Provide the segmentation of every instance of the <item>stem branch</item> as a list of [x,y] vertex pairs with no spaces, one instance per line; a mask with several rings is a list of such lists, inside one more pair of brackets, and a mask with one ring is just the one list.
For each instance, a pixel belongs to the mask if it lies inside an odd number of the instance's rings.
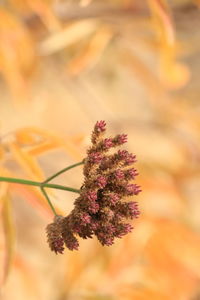
[[42,184],[44,185],[46,183],[50,181],[61,174],[67,171],[68,171],[68,170],[80,165],[84,164],[84,163],[83,159],[81,162],[71,165],[65,168],[54,174],[50,177],[45,180]]
[[41,191],[45,197],[54,214],[57,215],[57,214],[54,207],[49,198],[47,193],[46,192],[44,188],[52,188],[57,189],[64,190],[76,193],[80,193],[81,192],[77,189],[56,184],[43,183],[34,181],[21,179],[17,178],[5,177],[0,177],[0,182],[7,182],[21,184],[35,186],[40,187]]
[[41,187],[41,191],[45,197],[54,214],[56,217],[57,214],[53,205],[48,196],[48,195],[45,190],[44,187]]
[[22,179],[18,178],[6,177],[0,177],[0,182],[7,182],[21,184],[35,186],[39,187],[41,190],[41,191],[45,197],[54,214],[57,215],[57,214],[53,205],[51,202],[47,193],[45,190],[45,188],[52,188],[62,190],[64,190],[76,193],[80,193],[80,190],[65,186],[56,184],[53,184],[47,183],[56,177],[70,169],[71,169],[84,163],[84,160],[81,161],[81,162],[71,165],[61,170],[48,178],[43,182],[39,182],[35,181]]

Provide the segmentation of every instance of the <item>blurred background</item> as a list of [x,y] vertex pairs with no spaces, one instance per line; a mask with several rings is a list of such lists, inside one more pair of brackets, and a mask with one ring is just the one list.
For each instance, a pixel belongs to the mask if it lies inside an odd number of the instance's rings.
[[[110,247],[102,247],[96,239],[80,241],[80,250],[75,252],[65,251],[64,255],[56,255],[50,251],[46,242],[45,226],[54,218],[38,188],[6,183],[0,183],[0,211],[1,215],[0,238],[0,269],[1,299],[6,300],[83,300],[196,300],[200,299],[200,186],[200,107],[199,100],[200,86],[199,82],[200,60],[200,0],[182,0],[20,0],[0,0],[0,176],[12,176],[40,181],[63,168],[84,158],[93,125],[98,120],[106,120],[108,129],[107,134],[127,133],[129,138],[127,149],[136,154],[138,159],[137,168],[140,174],[137,179],[143,190],[137,198],[141,211],[141,217],[133,222],[134,231]],[[76,194],[50,190],[49,195],[57,209],[65,216],[72,208]],[[82,185],[82,167],[78,167],[57,178],[54,182],[78,188]]]

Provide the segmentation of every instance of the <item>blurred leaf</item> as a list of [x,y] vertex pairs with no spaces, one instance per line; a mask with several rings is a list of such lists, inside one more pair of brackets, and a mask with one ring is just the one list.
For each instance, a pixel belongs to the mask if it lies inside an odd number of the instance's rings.
[[88,44],[82,52],[77,56],[74,59],[70,60],[70,62],[67,67],[68,72],[72,75],[77,75],[81,72],[85,70],[87,70],[93,67],[97,64],[105,49],[108,44],[113,36],[113,32],[108,28],[104,27],[105,28],[99,28],[98,30],[90,40]]
[[12,215],[11,210],[11,205],[10,201],[11,201],[9,196],[8,193],[4,195],[3,200],[2,219],[4,233],[5,241],[5,253],[4,270],[3,283],[5,282],[7,278],[10,271],[11,266],[13,261],[14,249],[15,236],[15,232]]
[[21,146],[32,146],[31,150],[26,151],[31,155],[37,156],[49,150],[59,148],[62,146],[62,142],[56,137],[54,137],[46,132],[41,130],[37,130],[36,128],[32,128],[26,127],[28,128],[23,128],[18,130],[15,132],[15,136],[17,143]]
[[5,9],[1,7],[0,10],[0,41],[1,39],[0,48],[0,70],[5,78],[8,84],[9,84],[14,96],[20,100],[25,100],[26,91],[27,85],[27,80],[25,76],[32,70],[33,64],[35,60],[34,45],[31,39],[30,34],[21,21],[12,14]]
[[150,7],[151,8],[155,18],[158,25],[158,31],[159,29],[161,34],[161,38],[163,38],[168,45],[172,45],[173,46],[175,42],[175,34],[173,26],[170,12],[169,7],[167,1],[163,0],[148,0]]
[[39,144],[41,145],[36,146],[30,150],[29,149],[29,154],[35,156],[41,155],[42,154],[50,150],[62,147],[62,144],[56,141],[49,141],[51,142],[46,142]]
[[190,74],[188,68],[182,64],[176,62],[177,50],[177,44],[176,40],[174,27],[172,21],[171,13],[167,1],[163,0],[148,0],[153,16],[153,20],[155,25],[155,29],[157,33],[157,37],[160,43],[160,62],[159,66],[161,75],[161,79],[167,88],[173,89],[177,89],[183,86],[188,82]]
[[80,4],[81,6],[85,6],[89,5],[92,1],[93,0],[80,0]]
[[30,131],[31,134],[36,135],[37,135],[44,140],[44,143],[42,143],[34,147],[28,151],[29,154],[35,156],[39,155],[48,150],[55,148],[63,148],[67,153],[69,155],[74,158],[78,160],[82,158],[82,156],[79,149],[73,141],[73,137],[62,138],[55,134],[47,130],[42,129],[33,127],[30,127],[26,128],[26,131]]
[[0,159],[1,161],[4,157],[5,151],[1,144],[0,145]]
[[[15,138],[18,144],[22,146],[26,145],[30,146],[41,142],[41,137],[39,135],[29,128],[23,128],[15,131],[14,136],[15,134]],[[42,139],[43,141],[43,138]]]
[[34,14],[35,15],[39,16],[39,17],[48,30],[51,32],[59,30],[61,27],[60,23],[58,19],[54,14],[52,6],[53,6],[51,1],[41,0],[33,0],[35,1],[27,0],[8,0],[8,1],[12,7],[12,9],[25,16],[30,15],[30,16]]
[[80,5],[83,6],[87,6],[93,1],[91,0],[80,0]]
[[40,43],[39,47],[39,51],[41,55],[49,55],[61,50],[73,44],[78,42],[83,39],[87,37],[92,33],[94,32],[97,26],[97,22],[93,20],[82,20],[84,21],[79,21],[75,22],[64,29],[63,30],[56,33]]
[[[6,182],[1,182],[0,185],[0,213],[4,206],[4,200],[6,193],[7,195],[8,189],[9,184]],[[3,175],[0,171],[0,176],[1,176]]]
[[45,25],[47,29],[51,32],[57,31],[61,29],[61,24],[60,22],[54,13],[50,3],[48,2],[50,1],[40,0],[33,0],[35,1],[30,0],[26,0],[26,1],[28,5],[34,13],[35,13],[40,17],[42,21]]
[[36,180],[42,181],[45,179],[44,174],[36,159],[28,153],[22,150],[21,149],[16,143],[10,143],[10,150],[13,156],[19,164],[31,178],[38,179]]

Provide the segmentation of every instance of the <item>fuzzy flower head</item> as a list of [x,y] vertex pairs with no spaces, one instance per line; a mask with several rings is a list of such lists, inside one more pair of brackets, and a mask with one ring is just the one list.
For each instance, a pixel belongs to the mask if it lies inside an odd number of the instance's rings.
[[77,236],[86,239],[95,236],[103,246],[109,246],[113,244],[116,238],[120,238],[132,231],[133,227],[128,220],[138,218],[140,213],[137,202],[133,201],[128,201],[128,197],[132,197],[137,195],[141,192],[141,188],[133,182],[138,174],[137,170],[133,166],[136,161],[136,156],[126,150],[118,150],[110,155],[109,150],[120,146],[127,142],[127,134],[119,134],[114,137],[103,138],[107,127],[105,121],[98,121],[95,125],[91,137],[91,146],[87,151],[87,155],[84,161],[84,169],[83,167],[84,181],[81,188],[79,197],[74,201],[74,208],[70,214],[66,217],[57,217],[53,223],[47,226],[47,235],[50,248],[57,253],[63,253],[64,245],[70,250],[77,250],[79,246]]

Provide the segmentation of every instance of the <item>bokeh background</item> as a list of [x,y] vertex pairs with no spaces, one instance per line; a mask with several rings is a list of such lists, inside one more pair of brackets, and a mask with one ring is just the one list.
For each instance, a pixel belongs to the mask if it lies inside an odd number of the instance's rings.
[[[70,164],[80,161],[84,157],[93,125],[98,120],[107,120],[108,134],[127,133],[129,138],[127,149],[136,154],[138,159],[137,167],[140,173],[137,181],[144,191],[137,197],[141,211],[141,217],[134,222],[134,231],[110,247],[102,247],[96,239],[80,241],[80,250],[75,252],[65,251],[64,255],[56,255],[50,251],[46,242],[45,226],[52,221],[52,214],[44,198],[37,188],[5,183],[0,183],[0,211],[1,215],[0,238],[0,275],[1,291],[0,298],[4,300],[141,300],[200,300],[200,166],[200,106],[199,102],[200,86],[199,82],[200,60],[200,1],[184,0],[29,0],[0,0],[0,176],[10,176],[36,180],[41,180]],[[56,208],[65,216],[72,208],[76,194],[50,190],[49,194]],[[55,179],[57,183],[79,188],[83,180],[81,166]]]

